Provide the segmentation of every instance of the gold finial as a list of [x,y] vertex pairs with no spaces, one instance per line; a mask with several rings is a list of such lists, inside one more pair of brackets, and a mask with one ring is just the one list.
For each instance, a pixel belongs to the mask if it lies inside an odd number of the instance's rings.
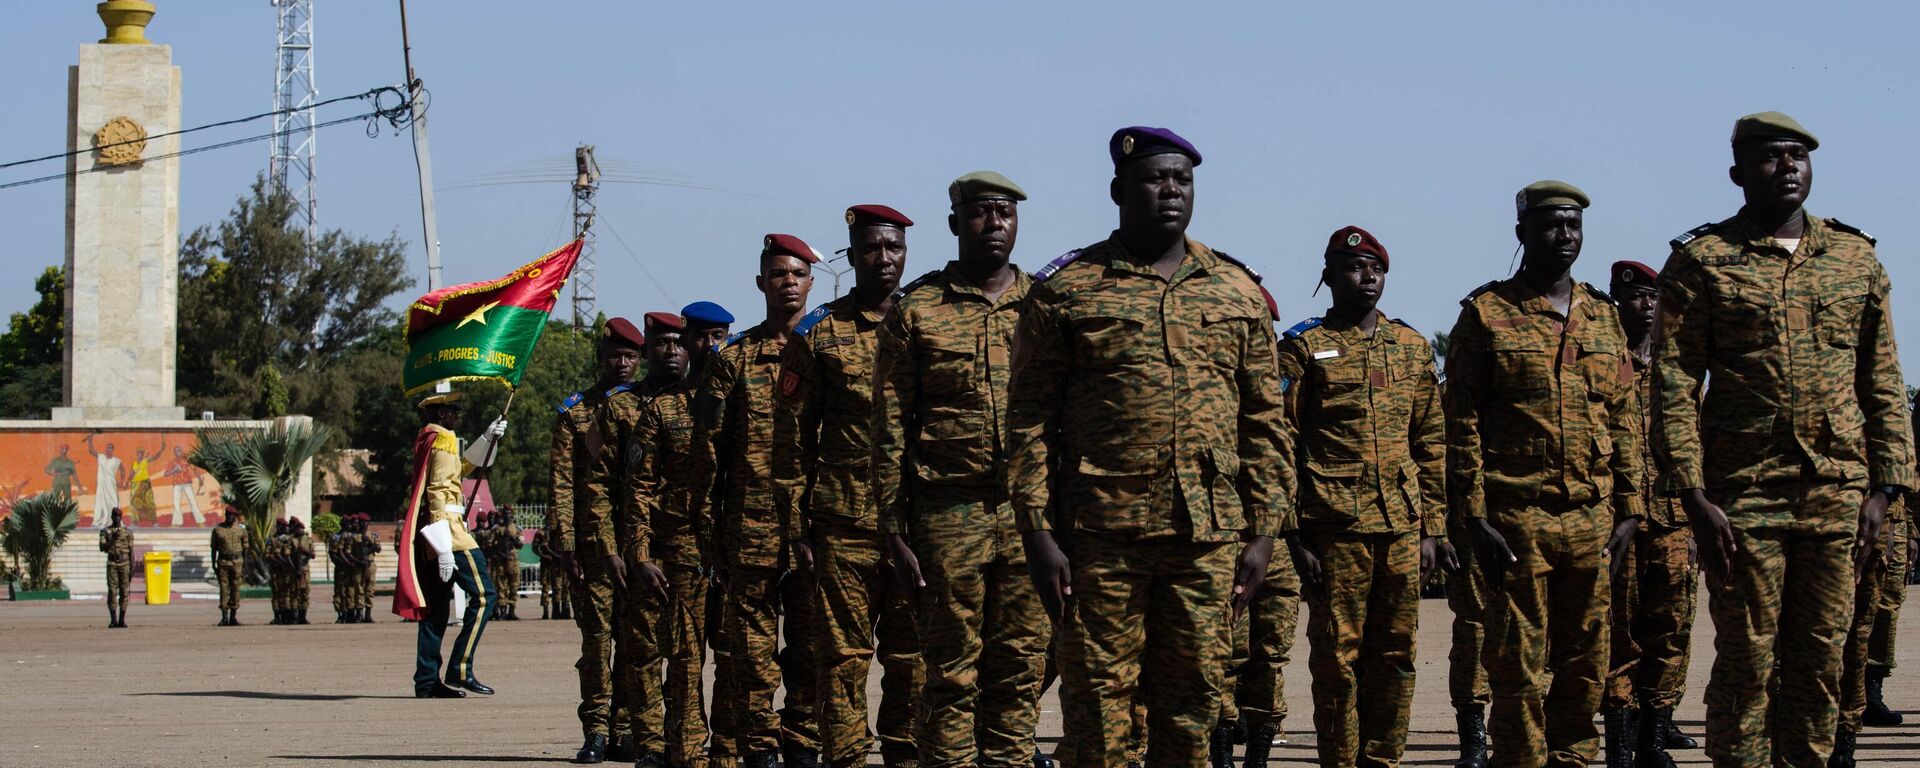
[[144,29],[155,14],[156,8],[153,3],[142,0],[108,0],[97,4],[96,11],[106,26],[107,36],[98,42],[102,44],[146,45],[152,43],[144,35]]

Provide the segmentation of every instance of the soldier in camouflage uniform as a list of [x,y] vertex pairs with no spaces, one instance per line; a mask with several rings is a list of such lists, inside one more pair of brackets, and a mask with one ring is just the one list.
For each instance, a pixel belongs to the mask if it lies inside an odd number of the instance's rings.
[[210,557],[218,583],[219,605],[222,615],[218,626],[240,626],[237,617],[240,589],[242,585],[245,556],[248,546],[246,528],[243,522],[244,515],[229,505],[222,523],[212,529],[210,540]]
[[541,620],[558,619],[562,602],[560,595],[561,575],[562,569],[556,566],[552,549],[548,544],[545,528],[535,530],[529,545],[538,560],[539,576],[539,600],[542,610]]
[[[1115,132],[1108,145],[1115,172],[1109,195],[1119,208],[1119,228],[1106,239],[1060,258],[1037,274],[1020,322],[1009,404],[1009,484],[1015,517],[1041,600],[1059,619],[1063,730],[1074,752],[1062,761],[1072,768],[1119,768],[1125,763],[1127,716],[1137,690],[1144,694],[1148,711],[1148,765],[1203,767],[1224,691],[1229,619],[1236,621],[1268,572],[1274,538],[1293,530],[1293,477],[1277,368],[1274,310],[1250,269],[1186,236],[1200,154],[1191,144],[1165,129],[1134,127]],[[1140,687],[1142,668],[1152,669],[1155,685]]]
[[1884,682],[1896,666],[1896,643],[1899,615],[1908,587],[1908,575],[1913,562],[1920,553],[1920,536],[1916,536],[1913,509],[1913,496],[1910,492],[1903,499],[1905,524],[1891,525],[1887,555],[1887,574],[1882,583],[1882,589],[1874,605],[1874,619],[1867,650],[1865,687],[1866,707],[1862,715],[1862,724],[1872,727],[1889,727],[1901,725],[1904,721],[1902,714],[1888,707],[1884,699]]
[[[720,586],[723,592],[715,637],[717,689],[715,700],[713,757],[743,760],[745,768],[769,768],[783,752],[785,768],[810,768],[817,763],[819,740],[814,716],[816,675],[814,667],[818,614],[810,573],[792,571],[787,555],[800,525],[783,517],[782,488],[774,474],[774,404],[780,361],[792,330],[804,314],[817,254],[796,236],[776,234],[764,237],[756,284],[765,296],[767,320],[730,338],[722,348],[709,355],[694,403],[696,430],[692,459],[695,497],[712,503]],[[784,706],[776,713],[773,697],[785,682]]]
[[1026,194],[999,174],[981,171],[961,177],[949,185],[949,228],[958,238],[958,258],[897,290],[877,340],[872,407],[872,498],[891,553],[898,590],[913,601],[925,676],[919,699],[917,730],[921,764],[928,768],[1021,766],[1033,759],[1042,673],[1051,631],[1026,569],[1004,483],[1012,338],[1031,280],[1008,260],[1017,240],[1017,204]]
[[[1279,347],[1279,372],[1296,441],[1299,535],[1290,540],[1292,555],[1310,607],[1308,634],[1318,752],[1322,766],[1397,766],[1404,752],[1415,678],[1414,668],[1420,589],[1436,561],[1452,557],[1445,539],[1445,429],[1432,348],[1420,333],[1376,309],[1390,266],[1387,249],[1363,228],[1348,226],[1330,235],[1321,280],[1330,288],[1333,304],[1325,318],[1309,318],[1286,331]],[[1250,735],[1249,755],[1268,746]]]
[[[1864,726],[1869,705],[1868,676],[1870,670],[1869,659],[1878,612],[1877,607],[1888,582],[1895,579],[1892,570],[1895,540],[1894,532],[1908,527],[1904,506],[1896,496],[1888,508],[1883,535],[1873,538],[1871,553],[1856,572],[1851,621],[1843,650],[1839,694],[1839,708],[1836,747],[1827,764],[1833,768],[1851,768],[1854,764],[1852,751]],[[1904,580],[1904,567],[1899,577]],[[1905,542],[1898,542],[1903,550]]]
[[1450,340],[1446,394],[1449,508],[1471,533],[1487,586],[1486,637],[1483,655],[1492,695],[1493,766],[1585,765],[1601,747],[1593,722],[1599,707],[1608,659],[1609,559],[1631,540],[1641,516],[1641,416],[1634,410],[1632,364],[1614,301],[1600,289],[1572,280],[1571,269],[1581,250],[1585,194],[1565,182],[1545,181],[1526,186],[1517,196],[1515,233],[1525,251],[1516,277],[1490,283],[1468,295]]
[[291,623],[289,607],[291,587],[289,583],[290,569],[288,563],[290,548],[287,521],[283,518],[277,520],[265,547],[265,562],[273,617],[270,621],[270,625],[282,625]]
[[889,767],[919,765],[913,733],[913,703],[923,683],[910,604],[890,574],[870,492],[875,340],[899,283],[906,256],[905,230],[912,220],[887,206],[863,205],[847,209],[850,243],[848,259],[857,281],[850,293],[816,308],[797,324],[783,353],[774,442],[775,472],[786,486],[781,516],[806,530],[790,530],[794,568],[815,574],[821,617],[816,661],[822,758],[833,768],[862,767],[874,739],[868,729],[867,681],[870,662],[877,650],[884,671],[878,725],[883,760]]
[[511,507],[503,507],[494,513],[493,547],[489,554],[489,561],[495,569],[494,579],[500,592],[502,620],[517,621],[517,601],[521,578],[519,551],[524,544],[521,530],[515,521]]
[[[1606,761],[1610,768],[1632,768],[1637,760],[1644,765],[1670,765],[1665,749],[1698,746],[1674,727],[1671,714],[1684,691],[1697,588],[1691,556],[1692,536],[1678,501],[1656,492],[1657,472],[1651,454],[1651,442],[1643,439],[1641,494],[1646,514],[1633,542],[1621,553],[1622,563],[1613,576],[1611,586],[1609,673],[1603,697],[1602,713],[1606,731]],[[1657,271],[1637,261],[1617,261],[1610,268],[1609,292],[1618,305],[1623,330],[1634,367],[1635,401],[1645,435],[1650,429],[1652,327],[1657,303]]]
[[327,538],[326,546],[332,571],[334,587],[332,597],[332,604],[336,612],[336,624],[350,623],[349,615],[357,612],[357,598],[355,594],[358,584],[358,578],[352,556],[355,516],[347,515],[342,518],[340,528]]
[[110,524],[100,530],[99,537],[99,550],[106,554],[107,605],[110,616],[109,628],[122,628],[126,626],[125,619],[127,596],[133,564],[133,535],[130,529],[124,525],[122,511],[118,508],[112,508]]
[[563,569],[570,572],[574,619],[581,633],[581,657],[577,663],[582,701],[578,709],[585,739],[574,759],[594,763],[609,757],[626,760],[635,758],[627,685],[630,676],[614,671],[626,669],[624,649],[614,645],[621,612],[618,603],[625,578],[625,562],[619,558],[609,500],[597,514],[589,508],[584,488],[588,463],[604,459],[605,440],[593,430],[597,412],[613,392],[629,387],[640,363],[644,343],[640,331],[624,318],[608,320],[598,346],[599,374],[593,387],[570,396],[562,403],[552,432],[549,452],[551,499],[545,528]]
[[356,530],[357,544],[356,554],[361,562],[359,569],[359,586],[357,592],[360,608],[358,623],[375,623],[371,616],[372,604],[376,587],[377,567],[377,556],[382,550],[378,535],[368,529],[370,516],[362,512],[358,517]]
[[[733,710],[717,703],[734,700],[727,679],[716,670],[711,697],[702,697],[706,651],[711,647],[717,659],[723,651],[713,630],[721,613],[722,590],[716,587],[720,569],[716,546],[714,487],[693,460],[694,444],[690,442],[688,456],[676,468],[669,466],[667,480],[669,500],[664,513],[678,519],[672,525],[683,534],[669,534],[667,522],[657,526],[660,538],[686,542],[673,548],[686,553],[678,567],[667,565],[670,584],[669,623],[668,715],[670,738],[680,737],[688,747],[685,759],[675,757],[674,744],[669,743],[669,759],[677,767],[704,763],[712,768],[736,768],[735,750],[722,721]],[[710,301],[696,301],[682,308],[681,317],[685,326],[680,341],[688,356],[688,373],[682,386],[655,399],[665,424],[692,418],[693,399],[719,349],[731,335],[730,327],[736,318],[723,307]],[[709,717],[704,701],[715,701]],[[711,736],[711,744],[703,751],[698,748]],[[675,718],[676,706],[683,715]]]
[[289,523],[287,547],[287,574],[289,623],[303,625],[310,623],[306,615],[309,606],[311,589],[309,564],[315,555],[313,544],[304,522],[298,518],[293,518]]
[[1485,639],[1485,586],[1483,576],[1474,558],[1471,535],[1464,526],[1464,520],[1455,517],[1448,521],[1448,538],[1454,549],[1456,566],[1446,573],[1446,591],[1448,607],[1452,617],[1448,667],[1448,692],[1455,713],[1460,755],[1455,768],[1487,768],[1488,743],[1485,711],[1492,699],[1482,659]]
[[[1683,501],[1709,582],[1709,608],[1716,627],[1716,654],[1706,695],[1708,753],[1718,765],[1824,766],[1830,755],[1851,766],[1851,738],[1835,742],[1838,687],[1855,573],[1879,538],[1888,504],[1914,482],[1914,455],[1890,314],[1888,277],[1873,253],[1873,240],[1849,226],[1807,214],[1802,207],[1811,185],[1814,137],[1783,113],[1759,113],[1736,121],[1730,177],[1742,189],[1746,204],[1736,216],[1678,237],[1662,274],[1655,345],[1655,455],[1662,466],[1661,487]],[[1778,685],[1779,699],[1770,697],[1769,680]],[[1709,370],[1713,384],[1700,399]]]

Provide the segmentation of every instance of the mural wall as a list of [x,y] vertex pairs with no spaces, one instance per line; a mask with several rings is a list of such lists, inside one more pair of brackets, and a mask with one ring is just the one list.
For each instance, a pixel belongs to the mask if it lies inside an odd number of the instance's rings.
[[5,516],[14,501],[50,491],[68,495],[77,502],[81,528],[102,527],[108,523],[112,508],[121,507],[125,523],[138,528],[207,527],[220,523],[220,485],[209,475],[185,459],[197,441],[192,429],[150,430],[37,430],[0,433],[0,518]]

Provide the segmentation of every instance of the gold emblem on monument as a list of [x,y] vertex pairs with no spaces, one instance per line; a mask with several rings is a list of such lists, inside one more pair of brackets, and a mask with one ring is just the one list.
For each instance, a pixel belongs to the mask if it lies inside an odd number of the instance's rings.
[[119,116],[110,120],[94,134],[93,139],[97,165],[116,166],[135,165],[141,162],[141,156],[146,147],[147,131],[129,117]]

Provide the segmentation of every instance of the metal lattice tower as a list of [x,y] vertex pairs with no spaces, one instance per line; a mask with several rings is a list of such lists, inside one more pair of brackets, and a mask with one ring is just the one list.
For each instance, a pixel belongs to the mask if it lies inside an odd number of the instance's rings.
[[591,230],[596,212],[595,194],[600,184],[601,172],[594,158],[594,146],[583,145],[576,148],[576,177],[572,188],[573,200],[574,236],[583,243],[573,274],[573,324],[578,329],[594,322],[596,313],[595,268],[595,249]]
[[293,197],[297,207],[290,225],[304,229],[308,245],[312,244],[318,233],[314,162],[316,147],[313,106],[317,99],[313,60],[312,0],[270,0],[277,12],[277,35],[274,97],[274,137],[271,143],[269,178],[272,184]]

